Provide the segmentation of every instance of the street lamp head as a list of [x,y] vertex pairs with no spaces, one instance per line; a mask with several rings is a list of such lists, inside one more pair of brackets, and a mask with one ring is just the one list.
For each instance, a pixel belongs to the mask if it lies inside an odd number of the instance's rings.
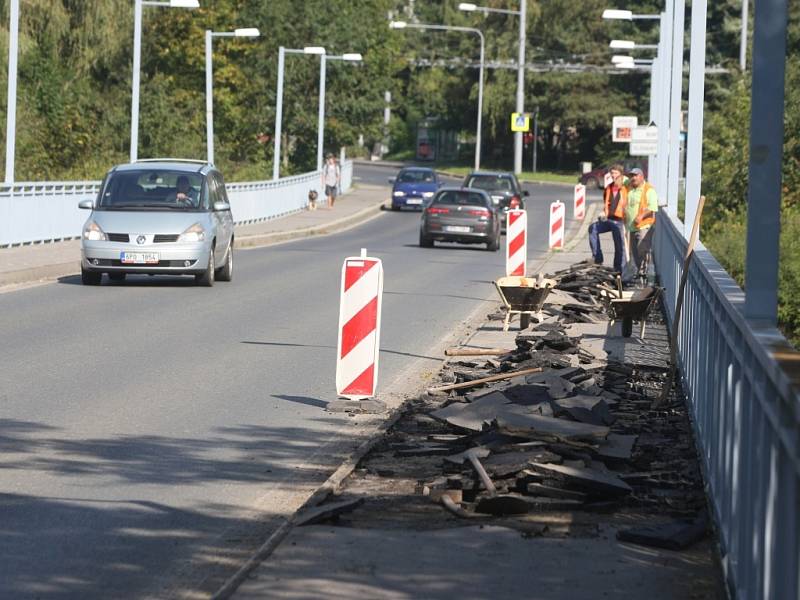
[[611,57],[611,62],[615,64],[621,63],[634,62],[634,58],[628,55],[615,55]]
[[392,29],[404,29],[407,27],[407,23],[404,21],[391,21],[388,26]]
[[626,69],[634,69],[636,65],[635,64],[635,63],[631,61],[632,62],[626,62],[618,63],[615,65],[617,68]]
[[346,61],[362,61],[363,59],[362,54],[358,53],[345,53],[342,55],[342,59]]
[[464,11],[473,12],[477,10],[477,8],[476,4],[472,3],[461,3],[457,6],[459,10]]
[[637,46],[634,41],[626,40],[612,40],[608,46],[612,49],[633,49]]
[[327,52],[324,47],[314,46],[307,46],[302,49],[304,54],[319,55],[323,55]]
[[607,9],[603,11],[602,16],[603,19],[621,20],[632,20],[633,14],[631,10],[625,10]]
[[235,37],[259,37],[260,33],[259,29],[255,28],[239,28],[234,31]]
[[169,0],[169,8],[199,8],[199,0]]

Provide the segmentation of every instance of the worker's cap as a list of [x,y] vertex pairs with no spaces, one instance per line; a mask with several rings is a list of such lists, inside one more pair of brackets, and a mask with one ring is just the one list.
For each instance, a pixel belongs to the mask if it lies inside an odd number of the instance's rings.
[[628,175],[635,175],[644,176],[642,169],[638,168],[633,168],[628,171]]

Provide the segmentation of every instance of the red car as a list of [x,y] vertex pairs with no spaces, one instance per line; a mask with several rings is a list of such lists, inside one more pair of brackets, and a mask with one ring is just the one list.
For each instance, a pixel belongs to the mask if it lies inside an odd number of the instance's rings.
[[[579,176],[578,182],[584,185],[589,189],[593,188],[604,189],[604,178],[610,165],[594,169]],[[642,169],[646,180],[648,175],[647,161],[641,161],[629,160],[622,163],[625,169],[626,173],[632,169],[637,167]]]

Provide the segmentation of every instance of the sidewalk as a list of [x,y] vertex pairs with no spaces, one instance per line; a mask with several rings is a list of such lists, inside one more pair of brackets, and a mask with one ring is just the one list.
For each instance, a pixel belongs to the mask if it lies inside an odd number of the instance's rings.
[[[385,188],[360,184],[337,200],[334,209],[320,208],[315,211],[301,211],[282,218],[235,227],[236,247],[241,248],[262,246],[304,237],[327,234],[354,226],[378,215],[386,196]],[[80,270],[80,240],[20,246],[0,249],[0,290],[8,286],[46,281],[78,274]]]
[[[598,458],[588,461],[589,445],[575,441],[547,446],[548,441],[530,441],[509,452],[510,441],[497,431],[467,434],[430,415],[432,409],[444,406],[464,408],[488,393],[478,387],[465,397],[422,396],[410,402],[407,411],[363,460],[336,495],[320,506],[352,503],[339,516],[296,527],[265,561],[252,571],[233,596],[238,600],[269,598],[374,598],[383,600],[511,598],[586,599],[626,597],[660,599],[725,598],[713,535],[680,552],[622,542],[615,537],[621,529],[652,525],[681,510],[673,507],[686,503],[690,512],[704,497],[698,474],[667,482],[677,454],[696,464],[688,425],[685,409],[663,410],[654,418],[679,432],[681,443],[668,450],[658,428],[640,431],[635,458],[627,468],[634,493],[629,501],[599,502],[575,509],[565,497],[584,495],[564,490],[560,498],[529,498],[538,507],[520,517],[492,517],[467,511],[473,519],[456,517],[424,493],[442,486],[464,496],[465,507],[474,506],[467,497],[483,490],[468,463],[443,475],[443,456],[463,450],[467,439],[492,449],[493,468],[506,469],[506,457],[541,451],[557,464],[553,452],[561,453],[568,470],[584,460],[586,469],[604,469]],[[619,324],[593,323],[566,326],[581,332],[576,339],[596,352],[647,374],[663,371],[668,354],[667,331],[660,319],[655,318],[644,341],[619,337]],[[589,257],[585,226],[581,226],[563,253],[543,253],[530,260],[530,273],[555,273]],[[618,375],[614,386],[620,407],[608,400],[618,421],[616,435],[654,417],[641,407],[644,397],[634,383],[632,395],[619,391]],[[518,323],[513,319],[510,332],[502,332],[500,322],[489,318],[464,341],[466,347],[516,348]],[[453,358],[444,369],[449,375],[460,368],[467,380],[487,362],[487,357]],[[582,367],[590,381],[609,389],[610,373],[594,363]],[[555,312],[575,299],[559,290],[548,305]],[[501,495],[515,482],[489,469]],[[609,236],[601,236],[607,257],[613,255]],[[557,492],[557,484],[546,478],[540,488]],[[537,481],[537,474],[528,470],[522,479]],[[534,339],[542,333],[526,331]],[[613,461],[608,468],[621,468]]]

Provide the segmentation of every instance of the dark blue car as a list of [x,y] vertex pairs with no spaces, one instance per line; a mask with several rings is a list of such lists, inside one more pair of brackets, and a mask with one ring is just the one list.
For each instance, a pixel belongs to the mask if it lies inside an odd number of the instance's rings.
[[400,210],[404,208],[412,208],[420,210],[427,204],[441,185],[436,173],[433,169],[422,167],[407,167],[400,170],[396,178],[390,178],[389,182],[393,184],[392,193],[392,210]]

